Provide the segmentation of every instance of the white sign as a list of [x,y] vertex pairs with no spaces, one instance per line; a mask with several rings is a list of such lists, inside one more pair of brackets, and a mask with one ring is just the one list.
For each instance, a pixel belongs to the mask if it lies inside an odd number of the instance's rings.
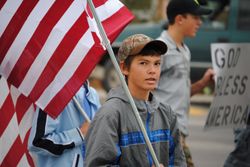
[[213,68],[216,74],[215,77],[215,96],[213,101],[210,107],[209,113],[206,120],[205,129],[215,127],[245,127],[248,118],[248,114],[250,110],[250,43],[245,43],[243,44],[212,44],[211,47],[212,58]]

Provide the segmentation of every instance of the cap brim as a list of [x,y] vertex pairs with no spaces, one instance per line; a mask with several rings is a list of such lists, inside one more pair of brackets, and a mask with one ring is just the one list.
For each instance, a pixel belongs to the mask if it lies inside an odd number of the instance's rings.
[[200,7],[198,9],[193,12],[192,13],[192,14],[197,15],[208,15],[212,13],[212,10],[206,8]]
[[144,50],[148,49],[157,51],[160,55],[161,53],[161,55],[166,53],[168,49],[166,44],[162,41],[158,40],[155,40],[151,41],[144,46],[142,50],[146,49]]

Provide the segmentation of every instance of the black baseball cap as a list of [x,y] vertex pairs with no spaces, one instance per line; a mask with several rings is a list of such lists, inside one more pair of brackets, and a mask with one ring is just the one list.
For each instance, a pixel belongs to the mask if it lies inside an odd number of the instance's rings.
[[173,20],[174,19],[176,15],[181,14],[185,14],[187,13],[195,15],[207,15],[213,12],[211,11],[213,10],[206,8],[202,7],[199,2],[198,0],[171,0],[168,5],[167,8],[167,15],[169,20]]

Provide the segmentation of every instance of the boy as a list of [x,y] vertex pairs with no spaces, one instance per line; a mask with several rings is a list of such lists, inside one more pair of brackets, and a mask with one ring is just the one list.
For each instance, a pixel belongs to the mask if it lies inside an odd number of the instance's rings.
[[[129,89],[137,107],[140,115],[142,119],[148,135],[160,164],[167,166],[179,166],[184,167],[186,166],[183,152],[180,145],[179,134],[176,117],[170,107],[157,102],[151,92],[156,87],[160,74],[160,67],[161,55],[167,51],[167,45],[158,40],[154,40],[142,34],[137,34],[131,36],[124,40],[118,52],[118,59],[120,63],[120,67],[122,72],[125,76]],[[128,99],[122,87],[118,87],[109,92],[107,100],[96,116],[91,124],[88,132],[86,136],[86,166],[110,166],[114,165],[125,166],[140,166],[149,167],[153,166],[153,161],[135,117]]]
[[[89,123],[85,121],[84,117],[76,106],[75,102],[72,99],[56,119],[52,118],[43,111],[38,108],[35,114],[29,139],[29,149],[35,157],[36,167],[48,167],[52,166],[57,167],[61,166],[68,167],[74,166],[75,167],[82,167],[84,159],[84,136],[87,132],[88,127]],[[95,90],[91,87],[90,87],[88,82],[85,82],[83,86],[79,90],[76,94],[75,97],[78,101],[91,120],[100,106],[99,96]]]
[[204,8],[199,4],[198,0],[171,0],[168,5],[166,10],[169,23],[168,29],[163,31],[158,39],[165,42],[168,46],[168,52],[162,56],[161,75],[158,87],[155,91],[154,94],[159,100],[165,104],[170,104],[173,110],[177,114],[178,122],[180,127],[182,142],[183,149],[186,157],[188,167],[194,167],[189,149],[184,139],[188,136],[188,122],[190,101],[190,97],[195,94],[201,91],[205,87],[213,82],[213,77],[214,73],[212,69],[208,69],[202,78],[202,79],[191,85],[190,80],[190,66],[191,54],[189,48],[184,44],[184,39],[188,37],[195,37],[196,33],[201,25],[202,23],[200,16],[209,14],[212,10]]

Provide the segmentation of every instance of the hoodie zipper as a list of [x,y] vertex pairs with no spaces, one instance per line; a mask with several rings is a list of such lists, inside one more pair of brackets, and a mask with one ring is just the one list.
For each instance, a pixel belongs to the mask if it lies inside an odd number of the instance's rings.
[[[147,102],[145,102],[146,107],[147,111],[146,124],[146,128],[147,134],[149,138],[149,139],[151,143],[150,135],[151,133],[149,125],[150,121],[150,118],[151,116],[149,111]],[[148,148],[147,149],[147,155],[149,162],[149,163],[151,167],[153,163],[151,154]]]

